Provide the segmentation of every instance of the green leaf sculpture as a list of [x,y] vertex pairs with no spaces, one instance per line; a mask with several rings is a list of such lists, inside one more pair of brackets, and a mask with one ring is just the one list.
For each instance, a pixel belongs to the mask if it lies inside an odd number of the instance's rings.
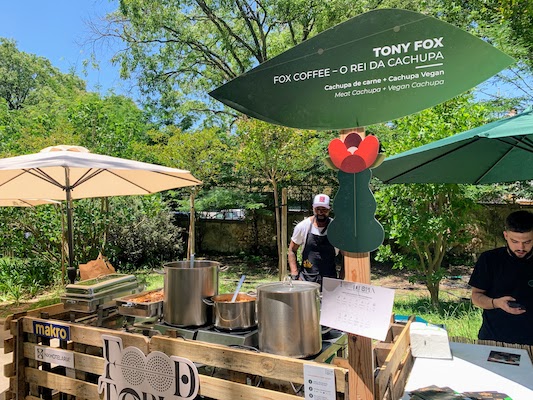
[[366,169],[361,172],[355,173],[348,173],[338,170],[338,176],[340,187],[334,198],[334,205],[335,217],[328,227],[328,239],[332,245],[344,251],[358,253],[370,252],[376,249],[382,244],[384,237],[384,231],[382,226],[375,218],[376,202],[369,185],[372,174],[370,169]]

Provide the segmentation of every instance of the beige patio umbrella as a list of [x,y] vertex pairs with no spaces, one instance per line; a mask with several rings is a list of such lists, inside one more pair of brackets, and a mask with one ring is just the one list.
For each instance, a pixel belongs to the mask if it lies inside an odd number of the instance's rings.
[[68,277],[73,283],[76,275],[76,267],[74,263],[73,246],[72,213],[71,201],[75,199],[131,195],[145,195],[182,187],[192,186],[202,184],[189,171],[136,161],[92,153],[88,149],[78,146],[61,145],[49,147],[33,154],[0,159],[0,200],[19,199],[45,199],[66,201],[68,251],[69,255]]
[[32,207],[40,205],[51,204],[60,204],[59,201],[43,199],[0,199],[0,207]]

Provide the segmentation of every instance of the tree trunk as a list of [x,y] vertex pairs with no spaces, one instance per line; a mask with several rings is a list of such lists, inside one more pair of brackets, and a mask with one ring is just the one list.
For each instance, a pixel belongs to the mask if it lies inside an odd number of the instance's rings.
[[278,270],[279,276],[281,276],[283,265],[282,267],[281,246],[281,227],[279,202],[278,193],[277,181],[274,179],[272,179],[272,183],[274,199],[275,225],[276,223],[276,242],[277,246],[278,264]]
[[426,284],[426,286],[430,294],[430,298],[432,306],[436,308],[437,308],[439,304],[439,294],[440,282],[434,283],[432,283],[428,281]]

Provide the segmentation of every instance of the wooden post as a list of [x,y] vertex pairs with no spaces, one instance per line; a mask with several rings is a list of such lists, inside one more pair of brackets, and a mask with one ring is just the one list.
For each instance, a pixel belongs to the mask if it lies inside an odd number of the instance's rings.
[[288,214],[287,195],[287,188],[283,188],[282,191],[281,216],[281,264],[282,268],[279,269],[279,280],[282,281],[287,273],[287,266],[288,258],[287,260],[288,246],[287,219]]
[[[374,387],[372,339],[370,338],[349,334],[348,339],[349,387],[349,396],[350,400],[374,400]],[[370,277],[370,253],[354,253],[344,252],[344,258],[345,280],[347,281],[364,283],[369,284],[371,280]],[[362,137],[365,136],[365,128],[352,128],[354,129],[341,130],[340,135],[343,140],[349,133],[356,132]]]
[[24,356],[24,335],[23,324],[22,322],[23,318],[21,317],[13,323],[14,327],[11,331],[15,339],[14,358],[14,363],[16,375],[15,384],[15,395],[16,399],[25,399],[26,395],[28,391],[26,381],[25,383],[26,360]]
[[195,194],[194,190],[190,197],[190,219],[188,244],[187,259],[189,261],[194,253],[195,255],[195,210],[194,206]]

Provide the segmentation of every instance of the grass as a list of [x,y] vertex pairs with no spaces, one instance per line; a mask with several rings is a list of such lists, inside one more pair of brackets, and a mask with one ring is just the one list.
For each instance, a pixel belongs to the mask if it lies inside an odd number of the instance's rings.
[[44,307],[59,303],[61,294],[64,292],[64,287],[54,286],[45,291],[39,295],[31,299],[25,299],[18,302],[14,301],[4,301],[0,303],[0,319],[12,314]]
[[408,316],[413,315],[418,316],[430,323],[438,325],[441,324],[445,326],[449,337],[457,336],[472,339],[476,339],[479,328],[481,325],[481,309],[472,305],[470,301],[456,300],[458,299],[446,300],[441,299],[438,309],[433,308],[428,297],[416,297],[412,296],[395,301],[393,312],[397,315],[404,315]]

